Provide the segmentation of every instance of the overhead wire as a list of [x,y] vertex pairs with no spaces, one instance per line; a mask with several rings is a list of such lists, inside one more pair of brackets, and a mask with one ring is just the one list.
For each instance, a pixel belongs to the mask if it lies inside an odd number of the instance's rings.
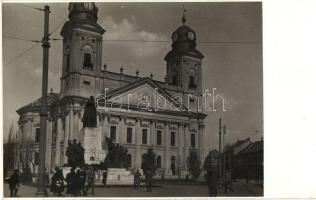
[[11,36],[3,36],[3,38],[11,39],[25,41],[32,42],[41,43],[41,41],[37,40],[25,39],[17,37]]
[[27,5],[21,3],[17,3],[19,4],[15,4],[17,5],[28,8],[34,9],[40,11],[44,11],[44,9],[39,8]]
[[[60,22],[48,35],[50,36],[51,35],[56,31],[59,29],[57,28],[59,28],[69,19],[67,18],[66,18]],[[53,39],[56,40],[58,39]]]
[[22,52],[22,53],[18,55],[14,58],[4,64],[4,66],[7,66],[17,60],[28,52],[34,48],[39,44],[37,43],[35,44],[34,44],[30,47]]
[[[141,40],[123,39],[104,39],[103,42],[136,42],[153,43],[170,43],[173,41],[165,40]],[[254,42],[250,41],[242,42],[227,42],[205,41],[196,42],[199,44],[263,44],[260,42]],[[60,40],[64,40],[60,38],[53,38],[55,39],[50,39],[53,40],[57,41]]]

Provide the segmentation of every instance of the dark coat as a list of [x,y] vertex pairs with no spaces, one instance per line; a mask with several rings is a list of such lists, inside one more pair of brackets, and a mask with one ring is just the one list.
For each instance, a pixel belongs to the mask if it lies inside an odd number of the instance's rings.
[[10,190],[14,190],[17,189],[17,185],[18,187],[20,183],[19,179],[19,175],[18,172],[14,172],[11,176],[9,180],[9,186]]
[[64,178],[62,172],[57,171],[52,177],[51,180],[51,191],[55,193],[60,193],[64,191]]
[[67,194],[74,194],[75,188],[76,176],[75,172],[71,172],[66,175],[67,189]]

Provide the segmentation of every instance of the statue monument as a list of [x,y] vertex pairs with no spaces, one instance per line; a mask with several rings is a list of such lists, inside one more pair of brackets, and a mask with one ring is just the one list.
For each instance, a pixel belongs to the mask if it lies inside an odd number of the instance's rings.
[[97,113],[93,96],[90,96],[90,98],[85,107],[83,116],[82,120],[83,124],[83,128],[80,131],[80,137],[79,139],[85,151],[84,152],[84,160],[85,164],[98,164],[105,159],[106,155],[106,150],[102,148],[102,131],[100,127],[97,127]]

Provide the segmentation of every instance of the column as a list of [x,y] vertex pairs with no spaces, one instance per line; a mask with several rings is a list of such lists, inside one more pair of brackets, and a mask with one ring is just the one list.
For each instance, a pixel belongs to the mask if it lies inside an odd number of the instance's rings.
[[140,132],[139,134],[140,130],[140,119],[136,119],[135,137],[136,145],[136,156],[135,165],[137,169],[140,169],[141,167],[141,162],[140,147],[140,141],[139,137],[140,138],[139,136]]
[[61,135],[62,129],[62,124],[61,117],[59,114],[57,121],[57,133],[56,137],[55,154],[55,166],[60,166],[60,153],[61,155],[60,146]]
[[170,122],[165,122],[164,140],[164,145],[165,149],[164,154],[164,175],[167,176],[169,175],[170,167],[170,158],[169,154],[170,134]]
[[189,154],[190,143],[188,138],[189,132],[189,124],[185,124],[184,127],[184,154],[185,160],[188,158]]
[[49,172],[50,172],[51,162],[51,158],[52,136],[52,120],[50,116],[47,121],[47,127],[46,136],[47,134],[46,141],[46,171]]
[[198,128],[199,146],[200,155],[201,165],[202,167],[204,164],[204,160],[205,162],[204,157],[204,125],[202,124],[200,124]]
[[28,121],[24,124],[23,129],[22,139],[23,138],[22,140],[28,140],[32,139],[31,136],[32,135],[31,130],[32,132],[31,127],[31,122],[30,120],[26,120]]
[[150,145],[152,145],[153,149],[156,144],[156,120],[152,120],[151,122],[150,131]]
[[34,141],[35,143],[35,132],[33,123],[33,119],[29,121],[30,125],[29,124],[30,128],[30,137],[31,141]]
[[82,119],[83,115],[83,111],[81,109],[78,111],[79,117],[79,132],[83,127]]
[[64,164],[67,163],[67,159],[66,152],[68,146],[69,136],[69,113],[68,113],[65,118],[65,128],[64,143],[64,152],[63,150],[64,154],[64,162],[63,162]]
[[74,118],[73,114],[74,116],[73,111],[73,105],[70,105],[69,118],[69,140],[71,140],[71,142],[74,138],[73,127],[74,129],[73,124],[73,116]]
[[97,112],[97,127],[100,127],[101,126],[100,122],[101,120],[100,121],[100,116]]
[[79,128],[79,123],[80,119],[79,118],[79,114],[80,110],[75,110],[73,114],[73,139],[76,139],[78,143],[80,141],[79,134],[80,129]]
[[126,136],[125,132],[126,134],[125,118],[126,117],[122,117],[120,118],[119,131],[119,143],[121,144],[125,144],[126,142],[126,138],[125,134]]
[[105,137],[109,137],[108,124],[108,116],[105,114],[103,114],[102,129],[102,148],[106,149],[106,144]]
[[184,125],[182,122],[179,126],[179,147],[180,163],[181,161],[180,165],[182,170],[185,169],[185,165],[186,161],[185,156],[184,141],[185,140],[184,133]]

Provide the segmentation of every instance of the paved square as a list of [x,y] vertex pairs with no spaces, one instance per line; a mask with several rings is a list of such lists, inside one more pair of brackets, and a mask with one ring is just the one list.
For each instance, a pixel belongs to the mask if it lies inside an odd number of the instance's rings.
[[[135,190],[131,187],[108,187],[104,188],[100,187],[95,188],[95,195],[88,195],[88,197],[200,197],[204,197],[208,196],[208,189],[206,185],[188,185],[166,184],[162,184],[153,188],[151,192],[146,192],[145,187],[141,187],[139,190]],[[223,191],[221,187],[218,192],[218,196],[262,196],[263,192],[262,188],[254,184],[247,184],[242,181],[234,182],[233,188],[235,190],[225,193]],[[32,186],[22,185],[21,189],[19,192],[19,197],[35,197],[36,187]],[[4,184],[4,196],[7,197],[9,196],[8,184]],[[49,193],[50,196],[53,196],[52,193]]]

